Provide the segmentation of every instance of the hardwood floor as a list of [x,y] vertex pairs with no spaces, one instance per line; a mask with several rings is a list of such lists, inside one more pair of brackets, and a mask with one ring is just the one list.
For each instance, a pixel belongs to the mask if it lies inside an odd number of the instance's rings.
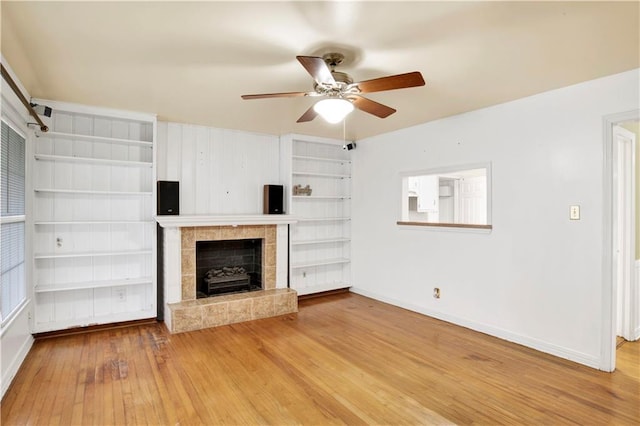
[[356,295],[346,293],[301,301],[299,314],[173,335],[169,335],[161,323],[37,340],[0,406],[2,425],[45,424],[79,425],[98,424],[112,425],[135,424],[181,425],[198,424],[493,424],[640,424],[640,342],[627,343],[618,350],[618,370],[611,375]]

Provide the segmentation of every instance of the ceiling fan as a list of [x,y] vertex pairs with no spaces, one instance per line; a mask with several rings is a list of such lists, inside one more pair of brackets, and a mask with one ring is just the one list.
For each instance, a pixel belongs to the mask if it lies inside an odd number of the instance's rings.
[[342,120],[354,107],[380,118],[385,118],[397,111],[390,107],[361,96],[361,94],[421,86],[426,84],[420,72],[412,72],[373,79],[354,83],[353,79],[346,73],[334,70],[344,59],[344,55],[337,53],[327,53],[321,57],[307,56],[297,56],[296,58],[307,71],[315,80],[314,90],[309,92],[294,92],[242,95],[242,99],[248,100],[255,99],[310,96],[326,98],[312,105],[297,121],[298,123],[312,121],[317,115],[321,115],[329,122],[336,123]]

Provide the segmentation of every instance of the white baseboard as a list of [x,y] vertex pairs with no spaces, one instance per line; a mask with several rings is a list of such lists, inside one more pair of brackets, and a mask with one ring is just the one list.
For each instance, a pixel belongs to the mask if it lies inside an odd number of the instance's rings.
[[298,296],[300,296],[329,291],[342,289],[350,287],[350,285],[346,283],[342,282],[332,282],[318,285],[299,288],[291,287],[293,289],[297,292]]
[[431,310],[409,303],[404,302],[356,287],[351,287],[351,292],[396,306],[415,312],[496,337],[531,348],[546,353],[594,368],[599,369],[601,362],[599,358],[533,338],[517,334],[503,329],[457,317],[440,312]]
[[16,375],[19,369],[26,357],[33,344],[34,340],[32,336],[28,336],[23,343],[13,359],[11,360],[9,365],[1,379],[2,386],[1,389],[1,397],[4,397],[5,394]]
[[[637,290],[640,291],[640,259],[635,260],[635,284]],[[639,323],[637,324],[632,336],[634,341],[635,341],[640,339],[640,312],[637,312],[637,320]],[[640,310],[640,306],[636,306],[636,310]]]

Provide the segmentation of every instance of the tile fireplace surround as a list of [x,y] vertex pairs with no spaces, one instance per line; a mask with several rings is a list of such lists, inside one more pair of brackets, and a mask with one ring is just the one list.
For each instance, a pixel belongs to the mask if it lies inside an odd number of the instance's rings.
[[[269,215],[241,216],[158,216],[157,221],[164,229],[164,265],[165,323],[171,333],[175,333],[282,315],[297,312],[297,295],[295,290],[287,288],[287,224],[296,222],[289,215]],[[236,239],[262,239],[263,289],[256,291],[223,295],[197,299],[195,274],[196,266],[195,248],[198,241],[238,240]]]

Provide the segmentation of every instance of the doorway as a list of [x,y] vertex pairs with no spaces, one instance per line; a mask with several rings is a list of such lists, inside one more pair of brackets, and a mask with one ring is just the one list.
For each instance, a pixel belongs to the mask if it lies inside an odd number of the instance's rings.
[[638,209],[636,209],[637,179],[637,146],[640,133],[640,109],[604,118],[605,139],[604,190],[605,201],[604,206],[605,225],[603,267],[603,302],[602,363],[600,369],[606,371],[615,371],[616,351],[619,336],[627,340],[637,340],[640,336],[640,293],[638,280],[636,274],[637,241],[636,228]]
[[621,123],[613,127],[614,193],[614,266],[616,301],[616,334],[618,343],[616,347],[620,346],[620,337],[626,341],[634,341],[638,339],[638,317],[639,293],[636,273],[637,251],[637,244],[636,225],[637,221],[636,196],[637,181],[636,168],[636,156],[638,135],[640,132],[639,121],[634,121]]

